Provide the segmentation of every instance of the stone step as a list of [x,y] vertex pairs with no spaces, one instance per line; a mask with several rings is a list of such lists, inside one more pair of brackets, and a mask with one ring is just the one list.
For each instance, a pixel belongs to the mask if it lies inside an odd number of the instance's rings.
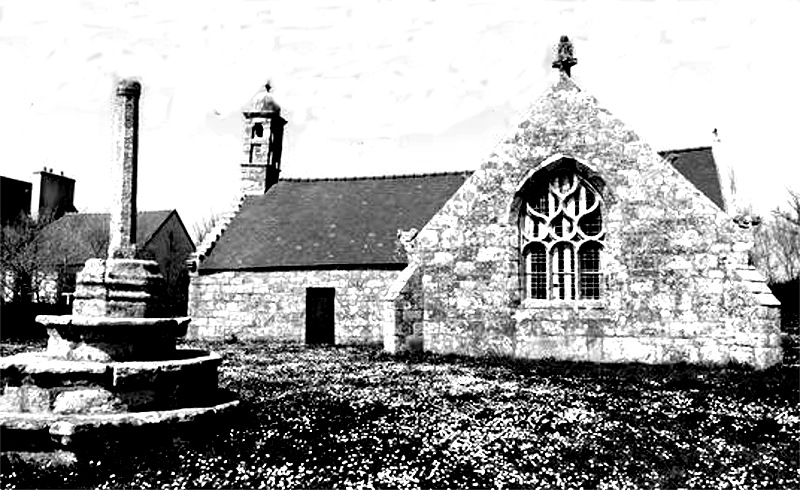
[[109,362],[71,361],[51,358],[44,352],[19,354],[0,359],[0,384],[4,387],[0,397],[0,412],[59,413],[109,413],[174,408],[199,401],[208,393],[216,390],[218,381],[217,369],[221,362],[220,355],[196,350],[182,349],[176,352],[175,359],[150,362]]

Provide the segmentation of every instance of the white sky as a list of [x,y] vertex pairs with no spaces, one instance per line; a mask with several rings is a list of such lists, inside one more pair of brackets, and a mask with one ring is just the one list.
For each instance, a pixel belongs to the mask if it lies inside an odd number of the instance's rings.
[[208,1],[0,0],[0,175],[31,181],[33,172],[47,165],[76,179],[76,206],[83,211],[103,211],[109,199],[107,179],[111,151],[110,100],[116,77],[136,76],[143,82],[139,190],[139,209],[178,209],[187,225],[235,198],[241,152],[240,110],[270,77],[288,122],[283,162],[284,176],[344,176],[475,169],[553,78],[552,51],[561,33],[574,40],[579,63],[572,72],[578,83],[658,150],[709,145],[713,128],[718,128],[730,163],[736,168],[740,189],[762,212],[786,201],[787,188],[800,189],[800,160],[795,145],[800,135],[800,64],[795,50],[800,46],[800,1],[686,1],[316,0]]

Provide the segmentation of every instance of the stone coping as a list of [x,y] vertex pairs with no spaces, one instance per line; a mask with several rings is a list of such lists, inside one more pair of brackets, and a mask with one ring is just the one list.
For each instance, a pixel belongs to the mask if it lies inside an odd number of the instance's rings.
[[188,326],[192,317],[158,318],[120,317],[88,316],[68,315],[38,315],[35,319],[36,322],[47,326],[62,326],[107,327],[111,328],[122,327],[170,327],[179,328]]
[[171,359],[148,361],[94,361],[68,360],[51,357],[45,351],[20,353],[10,356],[0,358],[0,371],[14,367],[23,367],[25,374],[76,374],[80,373],[91,374],[103,374],[109,370],[144,371],[166,371],[209,362],[221,362],[222,358],[219,354],[196,349],[176,349],[175,358]]

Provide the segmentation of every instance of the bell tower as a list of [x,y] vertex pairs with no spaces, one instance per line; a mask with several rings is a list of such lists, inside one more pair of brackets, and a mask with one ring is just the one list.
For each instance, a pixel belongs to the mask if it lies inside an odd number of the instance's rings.
[[243,145],[244,159],[241,165],[241,183],[243,192],[247,195],[262,195],[279,180],[284,125],[288,122],[280,116],[280,108],[272,94],[271,82],[267,82],[263,90],[254,97],[248,107],[243,113]]

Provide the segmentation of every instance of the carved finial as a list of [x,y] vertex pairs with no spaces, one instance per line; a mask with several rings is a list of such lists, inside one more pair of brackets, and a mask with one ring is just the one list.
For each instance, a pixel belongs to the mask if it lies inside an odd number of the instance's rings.
[[272,86],[271,81],[268,80],[264,85],[264,89],[255,96],[252,101],[251,107],[253,111],[262,112],[273,112],[280,113],[280,107],[271,91],[272,91]]
[[571,76],[571,67],[577,64],[577,60],[574,56],[574,47],[572,43],[566,35],[562,35],[557,48],[556,58],[552,65],[553,68],[556,68],[567,76]]

